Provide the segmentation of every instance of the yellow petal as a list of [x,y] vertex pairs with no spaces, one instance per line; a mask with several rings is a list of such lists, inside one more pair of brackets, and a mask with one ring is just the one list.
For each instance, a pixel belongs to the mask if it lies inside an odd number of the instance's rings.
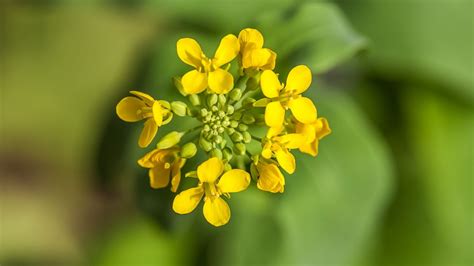
[[170,168],[167,169],[161,164],[156,167],[149,169],[150,186],[155,189],[162,188],[167,186],[169,182],[170,172]]
[[246,171],[239,169],[233,169],[229,171],[228,171],[222,175],[217,185],[221,190],[222,192],[227,193],[232,193],[239,192],[245,190],[248,186],[250,182],[250,175]]
[[280,149],[275,152],[275,155],[279,164],[286,172],[290,174],[294,173],[296,167],[295,158],[288,150]]
[[141,108],[146,107],[145,103],[141,100],[135,97],[129,97],[131,96],[123,98],[117,105],[116,108],[116,112],[120,119],[121,119],[127,122],[135,122],[143,119],[143,117],[140,111]]
[[205,201],[203,211],[205,217],[208,222],[216,227],[221,226],[227,224],[230,219],[230,209],[228,205],[222,198],[218,197],[213,199],[208,197]]
[[311,84],[312,80],[312,75],[311,71],[307,66],[303,65],[300,65],[293,68],[288,75],[287,80],[287,82],[285,88],[288,91],[293,91],[298,94],[300,94],[308,89]]
[[282,132],[284,128],[283,125],[282,126],[274,127],[269,128],[266,135],[267,138],[271,138],[278,135]]
[[300,97],[296,99],[294,99],[289,101],[289,107],[291,110],[294,117],[300,122],[306,124],[312,123],[316,121],[316,115],[317,117],[316,111],[317,113],[316,108],[313,103],[309,98],[304,97]]
[[146,168],[151,168],[155,167],[155,161],[152,159],[155,158],[158,153],[160,153],[160,150],[156,149],[153,150],[147,153],[141,158],[137,161],[140,166]]
[[222,69],[219,68],[214,71],[209,73],[208,80],[209,84],[209,88],[214,92],[220,94],[229,92],[233,87],[234,85],[233,80],[233,76],[228,72]]
[[318,146],[319,142],[317,138],[315,138],[312,143],[307,143],[299,147],[299,150],[304,153],[308,154],[314,157],[317,156],[318,152]]
[[205,90],[207,86],[207,73],[202,73],[196,70],[193,70],[188,72],[183,76],[181,80],[183,88],[183,91],[188,94],[196,94],[201,92]]
[[200,165],[198,166],[197,170],[197,174],[200,181],[203,182],[214,183],[217,178],[222,174],[224,165],[220,159],[216,157],[213,157],[204,162]]
[[316,130],[316,134],[318,139],[321,139],[331,133],[331,130],[329,126],[328,122],[326,118],[319,118],[317,121],[316,126],[317,124]]
[[274,127],[278,128],[281,127],[284,121],[285,114],[285,110],[280,103],[281,102],[275,101],[268,104],[267,105],[265,111],[265,123],[270,127]]
[[153,118],[148,118],[144,124],[144,128],[143,128],[139,138],[138,143],[141,148],[144,148],[148,146],[151,142],[155,136],[158,130],[158,125],[157,127],[156,123]]
[[155,101],[152,106],[153,116],[154,120],[157,125],[157,126],[161,126],[163,122],[163,110],[159,102],[157,101]]
[[306,139],[306,142],[309,143],[313,142],[316,137],[316,127],[314,123],[312,124],[304,124],[296,121],[295,130],[296,133],[304,135]]
[[250,68],[252,67],[265,70],[272,70],[275,66],[276,54],[272,51],[269,49],[254,49],[246,53],[242,59],[242,64],[243,68]]
[[229,34],[222,38],[222,39],[217,49],[213,59],[212,61],[216,67],[219,67],[231,61],[238,55],[240,47],[239,42],[236,36],[232,34]]
[[180,193],[174,198],[173,205],[173,209],[176,213],[181,214],[186,214],[191,212],[196,208],[200,201],[204,193],[204,189],[200,186],[198,187],[193,188],[186,190],[185,190]]
[[246,28],[246,29],[241,30],[238,37],[241,47],[241,49],[244,53],[250,49],[262,48],[264,43],[264,39],[262,35],[258,30],[250,28]]
[[200,46],[194,39],[188,38],[183,38],[177,41],[177,52],[178,56],[183,62],[196,68],[202,67],[201,66],[201,59],[203,54],[202,50]]
[[292,134],[287,134],[280,137],[279,138],[279,142],[280,142],[285,145],[286,148],[290,149],[294,149],[298,148],[304,144],[306,143],[306,138],[304,135],[295,133],[290,133]]
[[281,194],[284,190],[285,180],[283,175],[277,166],[273,164],[261,163],[257,163],[257,170],[259,174],[259,178],[257,182],[257,187],[262,190],[274,193],[280,192]]
[[278,79],[277,75],[272,71],[270,70],[265,70],[262,74],[261,76],[261,80],[260,80],[262,91],[265,96],[269,98],[274,98],[279,96],[279,93],[282,87],[282,85]]
[[182,159],[178,158],[174,163],[171,169],[171,190],[172,192],[176,192],[178,187],[180,183],[181,177],[181,169],[184,164],[185,160],[186,159]]
[[130,91],[130,93],[138,97],[146,103],[146,105],[151,106],[152,106],[155,100],[154,99],[154,98],[147,94],[139,91]]
[[264,158],[269,159],[271,158],[273,153],[272,152],[271,147],[271,143],[269,142],[265,144],[263,148],[261,153]]

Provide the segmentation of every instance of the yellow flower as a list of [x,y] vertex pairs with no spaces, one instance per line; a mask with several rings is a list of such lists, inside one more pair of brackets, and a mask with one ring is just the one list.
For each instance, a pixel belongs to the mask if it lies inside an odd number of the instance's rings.
[[196,94],[202,92],[208,87],[214,92],[219,94],[226,93],[233,88],[233,76],[228,72],[220,67],[232,61],[239,54],[239,43],[237,38],[235,35],[229,34],[222,39],[215,53],[214,58],[210,59],[203,52],[199,44],[194,39],[188,38],[183,38],[177,41],[177,53],[180,59],[185,63],[196,68],[196,69],[188,72],[182,77],[181,82],[185,93],[192,94]]
[[326,118],[318,118],[314,123],[308,124],[304,124],[296,122],[295,129],[297,133],[303,134],[306,138],[306,143],[302,145],[298,148],[301,152],[309,154],[315,157],[318,153],[318,148],[319,140],[331,133],[331,130],[327,121]]
[[124,98],[116,105],[116,112],[120,119],[127,122],[136,122],[145,119],[144,127],[140,135],[138,142],[139,146],[143,148],[148,146],[156,135],[159,126],[169,123],[172,118],[172,114],[170,111],[170,107],[168,102],[155,100],[150,95],[136,91],[131,91],[129,92],[137,97],[129,96]]
[[316,108],[310,98],[302,97],[301,94],[308,89],[312,80],[311,70],[306,66],[300,65],[293,68],[288,75],[286,86],[280,83],[277,76],[273,71],[269,70],[264,71],[261,76],[261,86],[263,94],[272,101],[266,105],[265,116],[265,122],[270,127],[279,127],[283,124],[285,116],[285,110],[289,108],[296,119],[302,123],[313,123],[316,119]]
[[279,169],[275,164],[271,163],[267,163],[260,160],[259,161],[256,166],[257,171],[259,176],[257,183],[257,187],[261,190],[270,192],[275,193],[280,193],[284,192],[285,179],[283,175]]
[[224,225],[230,220],[230,209],[227,203],[220,197],[223,195],[229,197],[229,193],[239,192],[245,190],[248,186],[250,182],[250,176],[246,171],[238,169],[233,169],[226,172],[221,176],[224,169],[224,165],[220,159],[213,157],[200,165],[197,169],[197,175],[200,182],[198,186],[181,192],[175,198],[173,202],[173,210],[179,214],[186,214],[192,212],[197,206],[204,195],[204,203],[203,212],[206,219],[209,223],[217,227]]
[[273,70],[275,67],[276,53],[271,50],[267,48],[263,48],[264,40],[263,36],[258,30],[250,28],[246,28],[240,32],[238,37],[240,44],[240,52],[242,60],[242,66],[244,69],[251,68],[255,68],[261,70]]
[[289,150],[298,148],[305,143],[306,139],[304,135],[296,133],[286,134],[281,135],[282,127],[278,128],[270,128],[264,141],[264,145],[261,153],[264,158],[269,159],[273,156],[276,158],[279,164],[284,170],[290,174],[294,173],[296,167],[295,163],[295,159]]
[[171,191],[175,193],[180,183],[181,177],[181,169],[184,165],[187,159],[181,158],[178,154],[181,148],[175,147],[161,150],[159,149],[155,149],[147,154],[138,161],[139,165],[145,168],[149,168],[150,186],[156,189],[166,187],[169,183],[171,176]]

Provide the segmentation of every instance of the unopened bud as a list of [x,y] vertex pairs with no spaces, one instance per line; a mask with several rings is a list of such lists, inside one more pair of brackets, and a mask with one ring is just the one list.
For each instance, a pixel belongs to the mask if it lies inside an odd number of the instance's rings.
[[232,115],[233,114],[235,109],[234,108],[233,106],[229,105],[228,107],[227,105],[227,110],[226,111],[228,115]]
[[184,96],[188,95],[187,94],[184,90],[181,82],[181,78],[179,77],[174,77],[173,79],[173,83],[174,85],[180,93],[181,94]]
[[255,102],[257,101],[253,98],[248,97],[250,98],[246,98],[242,101],[242,105],[250,105],[254,103]]
[[234,128],[238,127],[239,123],[235,120],[231,120],[233,121],[230,121],[230,125],[233,129]]
[[243,140],[243,137],[241,133],[239,132],[234,132],[231,137],[231,139],[235,142],[239,142]]
[[232,159],[233,155],[232,150],[229,148],[227,147],[222,150],[223,156],[224,159],[228,161],[230,161]]
[[178,101],[174,101],[172,102],[171,103],[171,109],[173,112],[175,114],[179,116],[185,116],[187,112],[187,106],[184,102]]
[[211,143],[207,140],[203,137],[205,136],[201,136],[199,139],[199,144],[202,149],[207,152],[208,152],[213,148]]
[[242,122],[246,124],[253,124],[255,121],[255,117],[253,115],[249,114],[244,114],[242,118]]
[[244,131],[243,133],[242,131],[243,141],[245,143],[250,143],[251,141],[251,136],[249,132],[248,131]]
[[174,146],[180,142],[181,138],[184,134],[184,132],[182,132],[172,131],[163,137],[157,144],[157,148],[160,149],[166,149],[170,148]]
[[213,149],[210,153],[212,157],[216,157],[220,159],[224,158],[223,157],[223,154],[221,150],[219,149]]
[[244,155],[246,151],[246,147],[245,144],[241,143],[238,143],[233,146],[234,148],[234,152],[239,155]]
[[227,100],[226,96],[223,94],[219,94],[218,99],[218,101],[221,106],[225,105],[225,104]]
[[198,95],[196,94],[192,94],[188,96],[189,101],[190,101],[193,106],[197,106],[201,105],[200,99]]
[[210,94],[207,98],[207,105],[210,107],[214,106],[218,101],[218,96],[215,94]]
[[181,157],[186,158],[193,158],[197,151],[197,148],[195,144],[191,142],[184,144],[181,150]]
[[236,88],[232,90],[229,94],[230,99],[234,101],[238,101],[242,97],[242,93],[241,89]]
[[239,124],[238,129],[239,131],[244,132],[242,131],[247,131],[248,130],[248,126],[244,124]]

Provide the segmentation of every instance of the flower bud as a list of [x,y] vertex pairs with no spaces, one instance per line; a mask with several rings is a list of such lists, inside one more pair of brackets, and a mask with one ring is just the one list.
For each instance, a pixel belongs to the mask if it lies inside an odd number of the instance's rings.
[[237,88],[236,88],[232,90],[229,94],[230,99],[234,101],[239,101],[242,96],[242,90]]
[[197,148],[195,144],[191,142],[189,142],[182,146],[181,153],[181,157],[185,158],[189,158],[187,159],[194,157],[197,151]]
[[181,95],[186,96],[187,94],[184,90],[181,82],[181,78],[179,77],[173,77],[173,83],[174,85],[180,93]]
[[253,98],[248,97],[250,98],[246,98],[242,101],[242,105],[250,105],[254,103],[255,102],[257,101]]
[[172,131],[163,137],[157,144],[157,148],[160,149],[166,149],[170,148],[174,146],[180,142],[181,138],[184,134],[184,132],[182,132]]
[[187,112],[187,106],[184,102],[178,101],[174,101],[172,102],[171,103],[171,109],[173,112],[175,114],[179,116],[185,116]]
[[232,159],[233,155],[232,150],[229,148],[227,147],[222,150],[223,156],[224,159],[228,161],[230,161]]
[[242,131],[243,140],[244,144],[245,142],[246,144],[251,142],[251,136],[249,132],[248,131],[244,131],[243,133]]
[[235,132],[231,135],[231,139],[235,142],[239,142],[243,140],[243,137],[241,133],[239,132]]
[[211,143],[207,140],[203,137],[205,136],[201,136],[199,139],[199,144],[202,149],[207,152],[208,152],[213,148]]
[[246,147],[245,144],[241,143],[238,143],[233,146],[234,148],[234,152],[239,155],[244,155],[246,151]]
[[238,126],[238,130],[242,132],[245,131],[249,130],[248,129],[248,126],[244,124],[239,124]]
[[251,114],[244,114],[242,118],[242,122],[246,124],[253,124],[255,121],[255,117]]
[[223,94],[219,94],[218,99],[219,104],[222,106],[224,106],[227,100],[226,96]]
[[223,157],[223,154],[221,150],[219,149],[212,149],[210,153],[212,157],[216,157],[220,159],[224,158]]
[[192,94],[188,96],[189,101],[190,101],[193,106],[197,106],[201,105],[200,99],[198,95],[196,94]]
[[230,121],[230,125],[233,129],[234,128],[238,127],[239,123],[235,120],[231,120],[233,121]]
[[218,101],[218,96],[215,94],[210,94],[207,98],[207,105],[212,108]]
[[265,106],[271,102],[271,99],[266,98],[263,98],[261,99],[260,99],[254,102],[253,105],[255,107],[267,107]]

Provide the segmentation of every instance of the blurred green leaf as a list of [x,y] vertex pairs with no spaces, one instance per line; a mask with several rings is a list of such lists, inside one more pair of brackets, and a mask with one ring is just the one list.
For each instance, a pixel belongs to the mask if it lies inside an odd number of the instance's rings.
[[323,2],[317,3],[305,2],[290,14],[282,13],[264,13],[259,21],[261,29],[264,33],[267,47],[275,50],[278,55],[278,61],[285,60],[309,65],[315,73],[320,73],[325,72],[337,65],[353,56],[367,45],[367,40],[353,30],[338,7],[330,3]]
[[369,123],[350,99],[340,93],[327,93],[319,95],[317,103],[320,115],[327,117],[334,132],[320,143],[320,154],[315,158],[305,155],[299,155],[297,159],[297,169],[294,175],[286,175],[285,192],[281,195],[252,190],[232,196],[231,201],[233,216],[231,223],[224,230],[226,234],[216,245],[222,252],[223,265],[248,265],[255,264],[278,265],[351,265],[365,248],[368,240],[376,230],[378,220],[391,194],[391,160],[385,145]]
[[449,93],[464,101],[474,102],[474,79],[473,70],[474,55],[472,47],[474,48],[472,7],[472,1],[466,0],[458,1],[439,1],[435,3],[428,1],[365,1],[363,5],[349,1],[340,1],[355,27],[370,39],[372,44],[369,55],[369,62],[372,69],[376,72],[394,79],[401,77],[433,84],[435,88]]

